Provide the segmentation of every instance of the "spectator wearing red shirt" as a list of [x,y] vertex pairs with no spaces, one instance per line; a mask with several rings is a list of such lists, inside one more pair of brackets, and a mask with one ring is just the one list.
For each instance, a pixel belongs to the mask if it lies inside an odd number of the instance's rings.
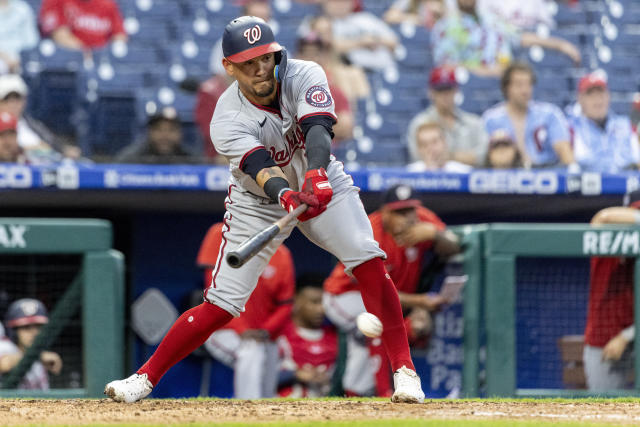
[[123,19],[116,3],[112,0],[44,0],[40,11],[39,24],[44,37],[50,37],[61,46],[69,49],[90,50],[102,47],[112,41],[127,42],[127,36],[123,26]]
[[309,274],[301,276],[298,280],[296,294],[291,318],[284,328],[282,335],[277,339],[282,361],[278,394],[283,397],[318,397],[328,395],[331,387],[331,381],[338,354],[338,339],[334,326],[324,325],[324,310],[322,304],[322,287],[323,277]]
[[[634,339],[635,333],[634,325],[633,286],[634,258],[612,257],[591,257],[590,288],[583,357],[588,389],[594,391],[602,391],[631,388],[633,384],[634,361],[631,348],[627,345]],[[640,224],[640,191],[636,190],[625,196],[624,207],[610,207],[599,211],[591,220],[591,226],[618,224]]]
[[[281,333],[290,317],[295,287],[295,276],[293,262],[290,252],[284,245],[280,245],[262,274],[255,289],[245,307],[246,311],[240,317],[235,318],[222,329],[214,332],[204,345],[211,355],[234,369],[234,397],[248,399],[275,396],[278,382],[278,349],[275,340]],[[203,241],[197,257],[197,265],[205,269],[205,288],[209,287],[212,281],[212,272],[217,262],[224,224],[219,222],[209,229]]]
[[[429,294],[418,288],[423,271],[430,265],[427,259],[435,260],[434,255],[438,257],[447,257],[460,251],[456,236],[446,230],[446,226],[435,213],[422,206],[420,201],[415,198],[412,188],[403,184],[392,187],[383,195],[383,207],[369,216],[373,229],[374,237],[386,254],[385,266],[397,288],[402,307],[408,313],[413,310],[434,311],[446,302],[443,297]],[[372,340],[367,347],[357,330],[355,323],[356,317],[365,310],[357,281],[346,274],[342,265],[338,264],[324,284],[323,302],[327,316],[335,325],[348,334],[347,341],[347,359],[343,383],[343,387],[348,394],[358,395],[387,394],[390,384],[388,372],[378,367],[386,367],[386,359],[378,339]],[[409,336],[413,335],[410,323],[408,329]]]

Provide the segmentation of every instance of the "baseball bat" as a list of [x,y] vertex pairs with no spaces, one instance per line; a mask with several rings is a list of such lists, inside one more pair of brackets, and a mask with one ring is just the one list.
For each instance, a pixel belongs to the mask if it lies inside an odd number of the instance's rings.
[[235,250],[228,253],[226,257],[227,263],[233,268],[239,268],[260,251],[276,236],[284,226],[308,209],[306,204],[302,204],[292,211],[288,213],[268,227],[252,236],[238,246]]

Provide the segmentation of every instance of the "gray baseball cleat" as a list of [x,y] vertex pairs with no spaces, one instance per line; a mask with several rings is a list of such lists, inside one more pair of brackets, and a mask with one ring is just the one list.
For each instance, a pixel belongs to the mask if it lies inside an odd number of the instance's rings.
[[147,374],[139,374],[135,373],[128,378],[121,380],[116,380],[107,384],[105,388],[104,393],[115,401],[118,402],[133,403],[146,397],[152,390],[153,386],[148,379]]
[[421,382],[416,372],[404,366],[394,372],[394,386],[395,390],[391,398],[391,401],[397,403],[423,403],[425,395],[421,387]]

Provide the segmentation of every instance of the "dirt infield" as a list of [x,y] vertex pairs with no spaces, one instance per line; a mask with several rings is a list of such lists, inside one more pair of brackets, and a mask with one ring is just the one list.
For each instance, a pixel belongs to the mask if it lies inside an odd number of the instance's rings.
[[593,422],[601,422],[623,424],[640,424],[640,404],[624,402],[535,402],[494,402],[478,400],[434,400],[421,405],[395,404],[376,400],[337,400],[319,401],[309,400],[287,401],[191,400],[147,400],[129,405],[116,403],[106,399],[96,400],[73,399],[64,400],[0,399],[0,424],[11,426],[33,424],[55,425],[59,424],[74,425],[124,423],[186,424],[191,423],[226,422],[307,421],[405,419],[471,419],[480,420],[497,419]]

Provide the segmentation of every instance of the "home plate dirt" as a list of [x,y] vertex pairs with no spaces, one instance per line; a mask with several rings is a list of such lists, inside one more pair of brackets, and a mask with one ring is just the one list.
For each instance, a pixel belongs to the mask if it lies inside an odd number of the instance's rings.
[[498,419],[564,421],[582,421],[624,424],[636,424],[640,422],[640,403],[611,402],[595,403],[586,401],[565,403],[551,402],[506,402],[439,400],[428,401],[420,405],[398,404],[374,400],[289,401],[191,400],[148,399],[134,404],[123,404],[104,399],[99,400],[75,399],[64,400],[0,399],[0,424],[4,426],[32,424],[50,425],[63,424],[67,425],[133,423],[175,424],[217,422],[286,421],[394,419]]

